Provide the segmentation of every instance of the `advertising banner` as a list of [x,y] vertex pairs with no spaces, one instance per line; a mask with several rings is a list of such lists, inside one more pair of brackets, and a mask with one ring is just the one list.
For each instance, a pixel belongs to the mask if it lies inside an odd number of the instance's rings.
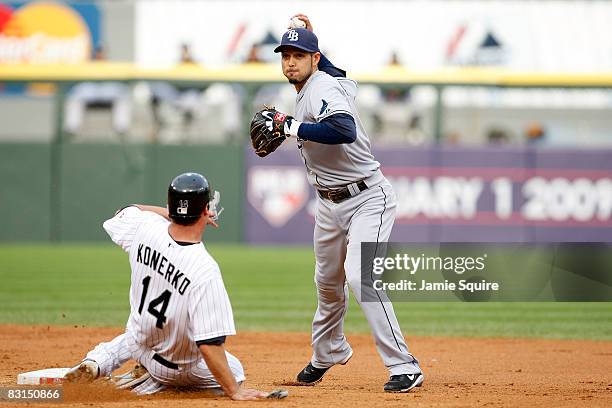
[[[398,200],[395,226],[390,240],[403,242],[612,242],[612,151],[526,149],[441,147],[437,148],[395,148],[379,149],[374,152],[384,174],[394,187]],[[273,243],[304,244],[312,242],[316,201],[315,190],[307,183],[304,167],[297,149],[288,148],[277,151],[263,160],[246,148],[246,170],[245,231],[246,241],[252,243]]]
[[177,63],[181,43],[190,43],[196,61],[207,66],[217,66],[246,60],[253,45],[259,46],[259,58],[279,64],[279,58],[272,51],[287,27],[290,16],[300,11],[310,17],[322,48],[335,64],[352,72],[376,70],[387,65],[394,55],[410,70],[430,70],[448,66],[501,66],[514,70],[599,72],[612,66],[612,53],[608,52],[612,35],[612,3],[604,1],[459,1],[449,0],[427,1],[354,1],[298,0],[294,1],[270,0],[263,2],[236,0],[231,2],[232,12],[228,13],[228,2],[217,0],[174,0],[156,1],[140,0],[135,3],[135,35],[136,63],[145,65],[171,66]]
[[94,48],[99,45],[100,37],[100,15],[97,5],[88,2],[66,3],[43,1],[26,2],[20,1],[13,1],[0,4],[0,64],[19,63],[46,64],[71,63],[79,63],[90,59]]

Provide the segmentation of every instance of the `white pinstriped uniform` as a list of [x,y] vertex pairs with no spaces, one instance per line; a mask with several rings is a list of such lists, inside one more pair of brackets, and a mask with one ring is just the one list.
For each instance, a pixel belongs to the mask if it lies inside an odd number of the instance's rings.
[[[124,209],[103,224],[104,228],[114,242],[128,253],[131,267],[130,314],[125,333],[107,343],[102,343],[86,356],[100,365],[100,375],[106,376],[130,359],[138,360],[149,372],[152,378],[134,390],[142,394],[160,391],[165,385],[210,388],[219,387],[203,359],[195,342],[235,334],[232,308],[217,264],[207,251],[202,243],[182,245],[173,240],[168,231],[169,221],[159,215],[130,206]],[[245,380],[243,368],[238,359],[226,352],[230,367],[237,381],[241,382]]]
[[[343,322],[348,306],[349,286],[353,292],[367,319],[373,334],[379,354],[391,375],[422,373],[418,362],[409,352],[391,303],[380,298],[376,301],[361,301],[361,242],[385,243],[389,239],[395,218],[396,197],[392,187],[379,169],[380,165],[371,153],[369,139],[359,118],[355,101],[358,85],[350,79],[333,77],[322,71],[315,71],[305,83],[296,98],[296,120],[306,123],[317,123],[335,114],[348,114],[355,120],[357,138],[353,143],[339,144],[327,144],[298,140],[298,146],[307,171],[307,177],[311,185],[320,190],[336,189],[347,186],[352,196],[339,204],[317,195],[314,236],[314,247],[316,259],[315,274],[318,296],[318,307],[312,323],[312,340],[313,354],[310,363],[317,368],[327,368],[344,361],[353,353],[344,333]],[[355,183],[364,181],[368,188],[360,192]]]

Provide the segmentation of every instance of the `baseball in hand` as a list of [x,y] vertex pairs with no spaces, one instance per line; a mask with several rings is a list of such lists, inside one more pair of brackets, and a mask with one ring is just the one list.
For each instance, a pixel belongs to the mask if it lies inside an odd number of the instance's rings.
[[289,25],[289,29],[302,28],[306,28],[306,23],[297,17],[294,17],[290,19]]

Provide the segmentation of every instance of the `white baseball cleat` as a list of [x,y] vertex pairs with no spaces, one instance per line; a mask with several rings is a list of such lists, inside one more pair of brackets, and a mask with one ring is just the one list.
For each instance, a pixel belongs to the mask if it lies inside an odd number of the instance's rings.
[[92,382],[99,377],[100,371],[98,363],[93,360],[84,360],[78,365],[72,368],[66,373],[64,377],[65,381],[69,382],[82,383]]

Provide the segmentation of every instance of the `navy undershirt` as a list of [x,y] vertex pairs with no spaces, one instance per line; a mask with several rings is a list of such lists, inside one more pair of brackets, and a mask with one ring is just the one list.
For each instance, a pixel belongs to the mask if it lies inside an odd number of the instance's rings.
[[353,143],[356,139],[356,127],[355,122],[352,116],[346,113],[338,113],[330,116],[317,123],[302,123],[298,130],[298,138],[324,144],[348,144]]

